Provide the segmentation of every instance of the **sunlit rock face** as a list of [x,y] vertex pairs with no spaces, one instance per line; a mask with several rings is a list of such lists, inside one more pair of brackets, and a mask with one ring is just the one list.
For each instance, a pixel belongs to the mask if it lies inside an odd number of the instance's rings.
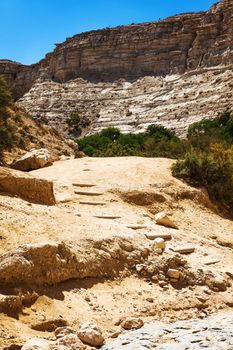
[[37,64],[30,66],[25,66],[14,62],[0,61],[0,74],[4,74],[10,83],[16,99],[23,97],[19,103],[36,117],[41,116],[45,117],[58,128],[65,130],[64,121],[71,111],[79,111],[81,117],[88,119],[89,125],[85,132],[93,132],[109,125],[119,126],[122,131],[137,132],[153,122],[158,122],[175,130],[180,134],[184,134],[189,123],[207,117],[214,117],[223,110],[232,105],[232,76],[231,72],[233,61],[233,0],[223,0],[206,12],[181,14],[161,21],[106,29],[79,34],[67,39],[64,43],[56,45],[56,49]]

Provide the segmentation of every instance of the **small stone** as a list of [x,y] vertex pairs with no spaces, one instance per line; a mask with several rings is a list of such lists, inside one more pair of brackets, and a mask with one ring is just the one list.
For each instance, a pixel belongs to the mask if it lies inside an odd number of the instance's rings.
[[160,280],[164,280],[162,281],[166,280],[166,276],[164,274],[160,273],[158,276],[159,281]]
[[175,252],[182,254],[189,254],[194,252],[195,250],[195,248],[191,246],[183,246],[179,247],[169,248]]
[[163,288],[167,286],[167,282],[165,281],[159,281],[159,286]]
[[125,319],[121,324],[122,328],[126,329],[127,330],[138,329],[142,327],[143,327],[144,323],[142,319],[133,317],[129,317]]
[[169,269],[167,272],[167,276],[173,279],[179,279],[180,277],[180,271],[175,269]]
[[153,242],[153,248],[156,249],[161,249],[162,251],[164,250],[166,246],[165,242],[163,238],[156,238]]
[[171,233],[163,233],[153,232],[149,232],[144,235],[149,239],[153,240],[157,238],[163,238],[165,240],[171,240],[172,238]]
[[94,346],[100,346],[104,344],[104,338],[101,331],[99,327],[92,323],[86,323],[81,325],[79,330],[78,332],[78,336],[80,340],[89,345]]
[[157,283],[158,281],[158,276],[157,275],[153,275],[155,276],[151,276],[153,277],[151,278],[154,283]]
[[144,268],[144,265],[142,264],[137,264],[135,267],[137,272],[141,272]]
[[72,328],[68,327],[60,327],[56,329],[54,333],[56,338],[58,339],[70,334],[74,334],[75,332]]
[[233,307],[233,296],[229,294],[228,294],[223,297],[223,301],[227,306],[232,307]]
[[149,297],[145,299],[147,300],[146,301],[150,302],[151,303],[155,302],[154,301],[154,299],[150,297]]
[[85,350],[86,348],[80,340],[77,335],[78,334],[68,334],[58,339],[55,346],[50,349],[53,350],[61,350],[66,349]]
[[155,272],[155,268],[153,266],[149,266],[147,269],[147,271],[149,274],[153,274]]
[[159,213],[155,215],[155,219],[157,224],[160,225],[167,227],[176,229],[178,228],[176,224],[170,219],[168,217],[166,214],[167,213],[162,212],[160,213]]

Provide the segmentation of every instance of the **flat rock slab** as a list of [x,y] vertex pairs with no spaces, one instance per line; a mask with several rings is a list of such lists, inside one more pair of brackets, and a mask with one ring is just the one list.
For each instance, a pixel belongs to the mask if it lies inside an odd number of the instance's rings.
[[220,260],[211,260],[204,262],[205,266],[206,264],[207,266],[216,264],[220,262]]
[[191,246],[179,246],[181,247],[177,247],[169,248],[173,251],[177,253],[184,254],[189,254],[194,252],[195,251],[195,247]]
[[95,184],[83,183],[73,183],[72,185],[76,187],[82,187],[80,188],[87,187],[95,187],[96,185]]
[[164,233],[160,232],[162,233],[154,232],[149,232],[144,235],[149,239],[153,240],[157,238],[163,238],[165,240],[171,240],[172,238],[172,237],[171,233]]
[[147,228],[147,226],[146,225],[142,225],[138,224],[139,225],[135,224],[137,225],[126,225],[127,228],[130,228],[135,230]]
[[215,350],[233,350],[233,334],[232,313],[222,313],[214,316],[208,317],[202,320],[198,319],[179,321],[169,324],[158,322],[147,324],[143,327],[141,329],[124,333],[118,337],[118,339],[102,347],[101,350],[146,350],[150,349],[161,350],[200,350],[204,349]]
[[100,192],[96,192],[84,191],[80,191],[76,190],[74,191],[75,193],[76,194],[90,196],[100,196],[104,194],[105,193]]
[[105,205],[108,203],[104,202],[100,202],[88,201],[79,201],[80,204],[87,205],[97,205],[95,206],[101,205]]
[[108,219],[112,220],[121,218],[121,216],[117,216],[105,215],[96,215],[93,217],[101,219]]

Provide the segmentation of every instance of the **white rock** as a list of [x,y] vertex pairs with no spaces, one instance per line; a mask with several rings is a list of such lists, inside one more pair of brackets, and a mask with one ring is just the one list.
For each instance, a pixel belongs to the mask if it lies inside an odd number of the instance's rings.
[[31,338],[33,339],[29,339],[23,346],[21,350],[50,350],[50,343],[46,340],[38,338]]
[[72,328],[68,327],[60,327],[56,329],[55,332],[54,332],[57,339],[61,338],[70,334],[75,334],[75,332]]
[[153,248],[156,249],[160,249],[164,250],[166,246],[165,242],[163,238],[156,238],[153,242]]
[[73,349],[78,350],[82,350],[86,349],[86,348],[80,340],[77,334],[68,334],[58,339],[55,345],[56,346],[53,346],[52,350],[57,350],[57,347],[65,347],[66,349],[73,350]]
[[170,219],[169,218],[166,214],[165,212],[162,212],[155,215],[155,220],[158,225],[161,225],[166,227],[173,228],[177,229],[178,228],[176,224]]
[[137,272],[141,272],[144,268],[144,265],[142,264],[137,264],[135,267]]
[[84,323],[86,324],[82,324],[78,332],[78,335],[80,339],[81,340],[85,343],[92,346],[100,346],[104,344],[104,338],[101,331],[99,327],[92,323]]
[[34,170],[45,167],[52,164],[50,160],[50,157],[47,149],[41,149],[37,150],[32,150],[20,158],[14,161],[11,167],[18,170],[25,171],[29,171]]

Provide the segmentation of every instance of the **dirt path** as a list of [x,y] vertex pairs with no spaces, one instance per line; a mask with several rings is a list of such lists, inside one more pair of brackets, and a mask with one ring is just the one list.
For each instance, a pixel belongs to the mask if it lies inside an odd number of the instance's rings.
[[[30,337],[36,336],[48,338],[52,335],[49,327],[43,329],[43,324],[66,324],[77,329],[81,322],[92,321],[101,326],[107,339],[120,330],[119,321],[125,316],[133,316],[140,317],[146,322],[152,323],[156,320],[173,321],[214,314],[222,309],[230,310],[232,289],[233,229],[232,221],[222,218],[210,209],[211,204],[202,192],[186,185],[171,176],[170,168],[172,160],[133,158],[109,158],[101,159],[89,158],[65,160],[56,163],[52,166],[32,172],[32,175],[54,181],[55,193],[58,203],[51,207],[32,204],[19,199],[0,195],[1,227],[0,254],[0,279],[5,254],[11,252],[18,257],[23,253],[17,247],[24,245],[33,245],[31,249],[34,255],[33,246],[51,244],[57,249],[57,245],[65,244],[71,251],[76,260],[74,265],[62,262],[64,271],[56,266],[56,260],[50,262],[58,274],[58,284],[33,286],[28,278],[29,287],[24,284],[7,289],[3,286],[0,291],[2,298],[23,295],[28,291],[37,293],[35,300],[23,306],[16,318],[4,313],[0,314],[0,350],[10,344],[21,344]],[[158,265],[163,267],[176,256],[187,261],[186,267],[181,267],[187,275],[187,284],[182,287],[170,284],[168,277],[157,276],[167,280],[164,288],[152,278]],[[179,228],[177,230],[157,225],[153,215],[164,210]],[[161,235],[168,234],[172,237],[166,241],[166,249],[162,255],[153,252],[153,234]],[[30,264],[34,264],[36,268],[32,273],[31,282],[43,265],[50,272],[44,253],[32,260],[31,256],[27,257]],[[194,253],[184,256],[173,252],[172,248],[188,245],[195,248]],[[216,279],[217,287],[213,290],[199,280],[205,276],[211,276]],[[78,278],[76,266],[83,266],[79,274],[90,278]],[[65,270],[72,279],[67,280],[64,276]],[[41,266],[36,266],[38,258]],[[193,272],[194,280],[190,277]],[[82,265],[76,265],[82,261]]]

